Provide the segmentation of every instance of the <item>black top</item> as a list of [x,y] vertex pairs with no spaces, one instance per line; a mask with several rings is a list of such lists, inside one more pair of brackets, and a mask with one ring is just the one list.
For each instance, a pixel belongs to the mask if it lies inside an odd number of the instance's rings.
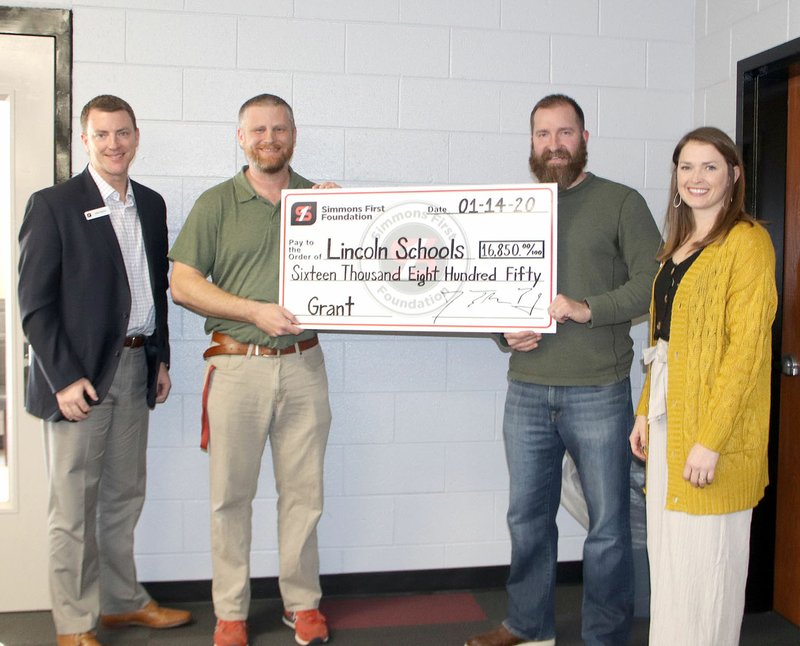
[[682,278],[703,249],[699,249],[676,265],[671,258],[664,263],[656,277],[654,285],[654,299],[655,319],[654,340],[661,339],[669,341],[672,306],[677,288]]

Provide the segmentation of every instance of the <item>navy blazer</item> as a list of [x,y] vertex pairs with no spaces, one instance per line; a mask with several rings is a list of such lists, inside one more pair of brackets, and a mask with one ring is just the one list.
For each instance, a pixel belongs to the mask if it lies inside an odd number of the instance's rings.
[[[19,235],[20,249],[18,294],[23,329],[33,350],[26,395],[26,408],[31,414],[49,421],[63,420],[54,394],[84,376],[91,381],[101,402],[107,394],[117,369],[127,331],[131,305],[131,295],[122,254],[109,215],[88,220],[84,212],[106,206],[87,167],[84,172],[61,184],[38,191],[29,199]],[[147,403],[152,409],[155,405],[158,368],[161,361],[169,365],[169,345],[167,319],[168,247],[165,202],[157,192],[131,181],[142,231],[155,307],[155,331],[145,344],[148,369]]]

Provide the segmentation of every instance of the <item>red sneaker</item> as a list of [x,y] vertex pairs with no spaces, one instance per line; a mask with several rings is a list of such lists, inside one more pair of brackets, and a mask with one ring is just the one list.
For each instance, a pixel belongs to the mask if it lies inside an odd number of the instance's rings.
[[294,612],[284,611],[282,618],[284,624],[295,630],[295,641],[302,646],[306,646],[310,644],[320,644],[328,642],[329,636],[325,617],[320,613],[318,609],[311,609]]
[[227,621],[218,619],[214,634],[214,646],[248,646],[248,636],[247,625],[245,621]]

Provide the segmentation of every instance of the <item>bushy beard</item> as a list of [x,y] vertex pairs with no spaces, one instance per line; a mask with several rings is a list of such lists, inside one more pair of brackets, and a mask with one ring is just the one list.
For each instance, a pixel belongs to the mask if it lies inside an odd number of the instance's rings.
[[[588,152],[585,140],[581,139],[580,145],[574,156],[565,148],[560,148],[555,151],[545,151],[541,156],[537,156],[532,149],[529,159],[529,164],[531,171],[540,182],[547,183],[557,183],[560,190],[565,190],[571,186],[584,170],[588,159]],[[567,164],[554,166],[547,163],[554,158],[568,159]]]

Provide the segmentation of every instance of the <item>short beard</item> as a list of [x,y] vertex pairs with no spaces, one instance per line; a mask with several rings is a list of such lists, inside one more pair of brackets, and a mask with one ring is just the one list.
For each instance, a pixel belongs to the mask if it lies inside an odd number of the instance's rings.
[[283,150],[280,156],[280,159],[271,163],[264,163],[259,159],[257,150],[251,150],[248,159],[250,165],[260,172],[267,174],[275,174],[281,172],[289,163],[293,155],[293,147],[287,150]]
[[[582,138],[580,145],[574,156],[563,148],[553,151],[546,151],[540,156],[536,156],[532,148],[529,160],[530,170],[539,181],[545,183],[557,183],[560,190],[567,190],[582,173],[588,160],[588,152],[586,143]],[[562,157],[568,159],[568,163],[562,166],[551,166],[547,162],[554,157]]]

